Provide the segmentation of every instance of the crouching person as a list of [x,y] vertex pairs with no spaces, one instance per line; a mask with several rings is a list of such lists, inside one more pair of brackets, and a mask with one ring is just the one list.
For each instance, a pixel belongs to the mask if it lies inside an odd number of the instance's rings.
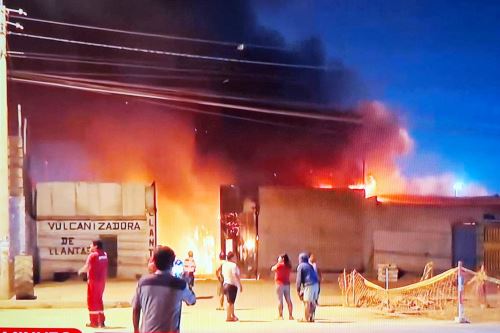
[[[175,252],[170,248],[165,246],[156,250],[153,257],[154,264],[157,270],[154,274],[147,275],[139,280],[134,298],[132,302],[134,333],[180,332],[180,322],[182,306],[182,301],[189,305],[194,305],[196,301],[196,296],[183,279],[172,276],[171,271],[175,258]],[[139,327],[141,316],[142,312],[142,322]]]

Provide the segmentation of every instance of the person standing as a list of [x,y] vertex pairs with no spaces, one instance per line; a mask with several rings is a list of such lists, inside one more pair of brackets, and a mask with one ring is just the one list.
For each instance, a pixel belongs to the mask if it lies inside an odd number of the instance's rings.
[[183,273],[183,277],[188,283],[191,288],[194,286],[194,274],[196,270],[196,265],[195,261],[193,257],[193,252],[189,250],[188,255],[188,256],[184,261]]
[[218,280],[217,290],[217,294],[219,298],[219,306],[215,309],[220,310],[224,310],[224,296],[225,298],[224,289],[224,279],[222,273],[222,266],[224,263],[226,258],[225,254],[222,252],[219,254],[219,258],[220,262],[218,267],[216,270],[216,276]]
[[301,253],[299,256],[299,264],[297,268],[296,285],[298,295],[301,300],[304,303],[305,317],[299,321],[314,322],[316,306],[316,302],[318,295],[319,290],[318,279],[317,275],[313,267],[309,262],[309,256],[305,253]]
[[87,302],[89,313],[90,323],[86,324],[87,327],[100,328],[105,327],[105,320],[103,300],[103,294],[105,287],[108,265],[108,258],[105,251],[104,253],[102,241],[98,240],[93,240],[90,246],[90,253],[87,258],[85,265],[78,271],[78,274],[87,273]]
[[234,310],[234,306],[238,290],[241,294],[242,288],[240,277],[240,273],[239,269],[236,264],[236,255],[232,252],[227,253],[227,260],[223,263],[222,268],[223,282],[224,292],[227,298],[227,314],[226,321],[236,321],[240,320],[235,316]]
[[318,279],[318,295],[316,301],[316,305],[319,305],[319,297],[321,289],[321,285],[322,277],[321,272],[318,267],[316,258],[314,254],[315,253],[311,253],[309,257],[309,262],[313,267],[315,272],[316,272]]
[[285,298],[288,308],[289,320],[293,320],[293,306],[290,295],[290,275],[292,266],[289,258],[287,254],[284,254],[278,257],[278,261],[271,269],[271,271],[275,272],[275,278],[276,290],[278,298],[279,303],[278,308],[279,315],[278,319],[283,320],[283,298]]
[[[171,271],[175,258],[175,254],[173,250],[167,246],[163,246],[155,251],[153,258],[154,263],[157,269],[155,273],[143,277],[138,282],[135,295],[132,301],[132,318],[134,329],[134,333],[163,333],[167,332],[178,333],[180,329],[182,302],[184,302],[188,305],[194,305],[196,302],[196,296],[184,279],[173,276]],[[142,322],[140,326],[141,312],[142,314]]]

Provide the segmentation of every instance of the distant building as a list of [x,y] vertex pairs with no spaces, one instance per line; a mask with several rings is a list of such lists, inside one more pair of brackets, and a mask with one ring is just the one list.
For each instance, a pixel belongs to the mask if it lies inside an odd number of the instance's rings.
[[[306,250],[316,253],[324,271],[340,271],[344,269],[375,270],[378,264],[394,263],[403,271],[421,273],[426,263],[433,260],[435,270],[442,271],[455,265],[461,259],[465,266],[474,269],[484,263],[489,274],[500,275],[500,197],[446,197],[401,195],[366,198],[363,190],[338,189],[323,189],[295,187],[263,186],[258,189],[258,210],[255,214],[255,223],[248,219],[248,213],[235,211],[232,215],[228,211],[228,207],[242,208],[234,200],[234,196],[221,195],[221,214],[222,220],[221,236],[222,244],[231,244],[232,249],[245,250],[245,244],[251,243],[247,232],[244,238],[226,232],[235,229],[249,229],[248,225],[255,224],[253,237],[256,244],[254,264],[258,266],[258,274],[265,276],[280,253],[286,252],[293,258],[297,258],[299,252]],[[237,226],[232,220],[240,221]]]

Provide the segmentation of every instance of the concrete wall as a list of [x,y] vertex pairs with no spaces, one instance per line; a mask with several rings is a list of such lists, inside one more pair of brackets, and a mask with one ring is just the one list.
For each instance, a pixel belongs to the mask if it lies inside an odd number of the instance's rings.
[[36,192],[37,244],[40,267],[40,280],[52,279],[55,272],[75,272],[82,267],[88,254],[88,248],[91,241],[99,238],[116,237],[117,253],[117,278],[134,278],[138,275],[146,273],[147,269],[147,262],[156,245],[155,194],[154,186],[146,186],[138,184],[67,182],[37,183]]
[[[412,203],[378,202],[376,198],[365,199],[362,192],[349,190],[333,189],[334,190],[283,187],[260,187],[259,192],[260,211],[259,220],[259,272],[263,277],[268,276],[270,267],[280,253],[287,252],[296,265],[298,252],[309,251],[316,253],[322,269],[336,271],[344,269],[375,270],[378,264],[395,264],[401,269],[408,272],[421,273],[426,263],[433,260],[436,271],[443,271],[452,267],[453,253],[453,225],[468,222],[482,223],[485,213],[500,217],[500,199],[492,197],[480,198],[437,198],[433,204],[423,203],[427,197],[415,197],[420,203]],[[477,259],[481,260],[482,229],[478,227],[478,238]]]
[[277,256],[284,252],[288,253],[292,260],[294,267],[297,263],[298,254],[303,251],[310,251],[317,254],[319,264],[324,271],[339,271],[345,268],[351,268],[361,269],[363,265],[363,250],[362,231],[365,198],[362,191],[300,188],[280,187],[259,187],[259,196],[260,211],[259,218],[259,272],[261,276],[267,276],[269,269],[276,261]]
[[146,209],[146,187],[142,184],[98,183],[76,182],[49,182],[36,184],[36,214],[39,220],[48,217],[75,217],[120,216],[137,217],[145,215]]
[[365,215],[365,244],[367,250],[364,254],[364,262],[366,267],[376,269],[378,264],[387,263],[395,263],[400,268],[406,271],[421,273],[427,261],[433,261],[436,270],[445,270],[452,267],[452,228],[454,224],[466,222],[482,222],[484,213],[500,214],[500,206],[465,205],[463,206],[394,204],[388,203],[377,203],[370,206]]

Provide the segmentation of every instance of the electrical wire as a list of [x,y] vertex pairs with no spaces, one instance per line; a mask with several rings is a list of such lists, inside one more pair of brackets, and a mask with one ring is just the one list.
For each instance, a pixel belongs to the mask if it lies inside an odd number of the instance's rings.
[[234,58],[210,56],[177,52],[131,47],[121,45],[107,44],[70,39],[53,37],[48,36],[8,31],[9,35],[36,39],[50,41],[103,48],[125,51],[167,56],[180,57],[192,59],[207,60],[222,62],[239,63],[245,64],[278,67],[282,67],[298,69],[319,70],[323,71],[327,69],[325,66],[318,66],[298,64],[281,63],[251,60],[238,59]]
[[352,117],[340,116],[334,116],[316,113],[294,112],[284,110],[256,107],[227,103],[176,96],[138,91],[108,87],[101,85],[93,85],[76,82],[66,82],[62,81],[48,82],[47,77],[41,76],[30,78],[11,76],[8,78],[14,82],[29,83],[38,85],[72,89],[92,92],[96,92],[127,96],[148,98],[152,99],[169,101],[181,103],[192,104],[215,107],[272,115],[286,116],[299,118],[338,122],[356,124],[361,124],[361,119]]
[[[176,94],[182,96],[188,95],[200,98],[205,98],[221,100],[226,100],[265,105],[281,107],[296,108],[327,112],[332,110],[327,109],[321,105],[306,103],[292,103],[287,101],[277,100],[266,100],[255,98],[221,94],[215,94],[210,92],[194,90],[184,88],[166,87],[160,87],[142,84],[125,83],[108,80],[98,80],[89,78],[75,77],[59,75],[56,73],[42,73],[38,72],[17,70],[18,71],[12,71],[12,74],[18,74],[31,77],[36,76],[51,79],[61,80],[65,82],[82,82],[88,84],[95,84],[101,86],[125,88],[156,93],[161,93]],[[342,116],[347,117],[347,115]]]
[[42,23],[52,24],[56,25],[80,28],[101,31],[125,34],[144,37],[149,37],[173,40],[179,40],[184,41],[218,45],[234,47],[239,47],[243,46],[245,48],[247,47],[282,51],[287,51],[286,48],[248,43],[227,42],[207,39],[186,37],[162,34],[140,32],[127,30],[108,28],[89,25],[77,24],[65,22],[41,19],[22,16],[14,15],[9,15],[12,17],[24,20]]
[[78,72],[62,71],[58,71],[44,70],[39,73],[53,75],[69,75],[81,77],[107,77],[130,78],[137,78],[165,80],[171,80],[194,81],[209,81],[220,80],[220,78],[216,78],[204,76],[171,75],[148,74],[132,73],[114,73],[92,72],[88,72],[82,71]]
[[332,135],[338,135],[339,133],[335,131],[323,129],[314,128],[310,128],[303,126],[298,126],[281,123],[277,122],[261,120],[245,117],[230,115],[218,112],[205,111],[193,108],[183,106],[168,104],[150,100],[138,99],[139,102],[141,102],[153,105],[165,107],[172,109],[194,113],[225,118],[236,120],[249,122],[278,127],[289,129],[312,131],[316,133],[322,133]]
[[8,51],[8,58],[34,60],[53,62],[60,62],[80,64],[84,64],[115,67],[140,69],[169,72],[192,73],[198,73],[223,77],[245,77],[263,79],[284,81],[282,77],[260,73],[256,74],[252,73],[239,73],[204,69],[182,68],[155,66],[142,63],[124,63],[111,61],[99,58],[64,55],[57,55],[49,53],[26,52],[12,51]]

